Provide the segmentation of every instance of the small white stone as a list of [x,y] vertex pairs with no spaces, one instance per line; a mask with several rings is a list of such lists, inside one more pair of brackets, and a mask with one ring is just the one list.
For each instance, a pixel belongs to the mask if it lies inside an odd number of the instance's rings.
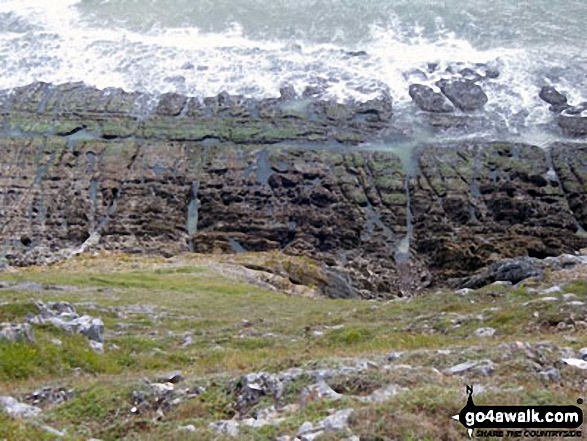
[[583,370],[587,370],[587,361],[581,359],[571,358],[561,360],[566,364]]
[[191,425],[182,426],[178,427],[178,430],[183,431],[192,432],[196,432],[196,428],[195,426],[190,424]]
[[475,335],[479,337],[490,337],[494,335],[496,331],[494,328],[486,327],[484,328],[480,328],[475,331]]
[[562,292],[562,289],[558,286],[554,286],[547,289],[543,290],[540,291],[541,294],[547,294],[558,293]]
[[495,281],[489,286],[512,286],[512,282],[510,281]]

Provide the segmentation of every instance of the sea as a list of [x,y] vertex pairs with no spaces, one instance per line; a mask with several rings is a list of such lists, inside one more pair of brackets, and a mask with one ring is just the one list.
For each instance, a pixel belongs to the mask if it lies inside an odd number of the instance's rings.
[[399,115],[413,107],[407,90],[411,83],[431,84],[463,67],[496,69],[501,75],[482,84],[490,99],[484,111],[493,115],[509,135],[546,143],[549,131],[536,129],[551,124],[552,116],[537,94],[542,86],[551,85],[567,95],[572,105],[587,101],[587,0],[575,0],[273,0],[0,0],[0,89],[10,89],[38,81],[58,83],[81,81],[100,88],[113,87],[156,94],[172,92],[201,97],[212,96],[224,91],[255,98],[277,97],[281,86],[292,85],[299,94],[308,86],[319,87],[327,98],[340,101],[373,99],[384,90],[390,92]]

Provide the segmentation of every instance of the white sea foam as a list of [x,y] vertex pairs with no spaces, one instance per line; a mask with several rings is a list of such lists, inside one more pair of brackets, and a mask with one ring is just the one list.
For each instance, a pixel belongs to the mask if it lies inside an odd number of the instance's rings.
[[[504,48],[480,49],[446,29],[442,18],[437,20],[435,34],[425,33],[416,25],[408,34],[398,30],[403,28],[398,17],[385,26],[371,25],[370,37],[355,47],[344,47],[339,44],[311,42],[307,40],[252,39],[237,23],[220,33],[205,33],[194,27],[153,28],[143,33],[111,24],[98,26],[81,15],[76,0],[53,0],[49,2],[34,0],[0,0],[0,13],[9,26],[0,29],[0,89],[17,87],[37,80],[53,83],[80,81],[102,88],[116,87],[153,93],[176,92],[197,96],[212,96],[222,91],[256,97],[278,96],[281,85],[292,84],[301,93],[307,85],[323,86],[330,97],[342,101],[350,99],[364,100],[372,98],[383,88],[387,88],[399,106],[410,101],[407,91],[412,82],[433,83],[447,75],[445,68],[460,62],[463,67],[483,63],[493,64],[502,73],[498,78],[487,82],[484,87],[490,98],[487,109],[501,114],[507,126],[517,117],[537,124],[549,118],[547,107],[537,97],[540,86],[552,79],[576,102],[584,98],[585,80],[577,86],[573,77],[555,74],[567,60],[553,58],[535,48]],[[428,63],[438,63],[438,69],[432,73],[427,72]],[[417,77],[414,69],[426,71],[427,79]],[[586,60],[574,60],[581,67],[586,67]],[[365,51],[367,55],[348,54],[359,50]]]

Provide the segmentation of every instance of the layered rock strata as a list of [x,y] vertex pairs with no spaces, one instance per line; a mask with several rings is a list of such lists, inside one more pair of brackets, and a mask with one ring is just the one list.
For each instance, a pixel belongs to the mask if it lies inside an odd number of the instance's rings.
[[555,144],[548,150],[524,144],[468,142],[455,145],[422,145],[413,152],[410,165],[384,146],[372,150],[360,145],[379,140],[392,123],[392,101],[386,94],[370,102],[345,105],[301,97],[284,90],[281,98],[257,101],[222,94],[203,101],[172,94],[155,97],[112,89],[102,91],[77,84],[54,86],[37,83],[1,96],[2,127],[0,134],[0,232],[3,256],[12,266],[44,263],[64,250],[103,249],[173,255],[181,252],[230,253],[276,250],[313,259],[323,265],[327,276],[319,288],[329,297],[386,297],[416,293],[423,287],[456,277],[464,277],[499,259],[520,256],[543,257],[572,252],[587,245],[587,240],[577,232],[587,227],[587,144]]

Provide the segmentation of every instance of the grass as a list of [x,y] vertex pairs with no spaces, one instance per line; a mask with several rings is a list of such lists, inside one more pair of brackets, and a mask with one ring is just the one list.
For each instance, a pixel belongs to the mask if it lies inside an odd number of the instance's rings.
[[[73,302],[79,312],[102,318],[106,326],[104,354],[94,353],[84,337],[65,333],[50,326],[34,326],[36,342],[32,344],[0,342],[0,394],[23,398],[32,390],[47,385],[70,387],[76,391],[75,397],[64,404],[46,407],[38,422],[14,420],[0,413],[0,439],[54,439],[37,425],[42,423],[68,432],[66,439],[186,440],[223,440],[208,426],[212,422],[236,416],[233,380],[249,372],[278,372],[294,367],[317,369],[351,365],[361,360],[375,360],[377,368],[338,375],[328,383],[348,398],[338,401],[319,401],[285,416],[279,427],[243,428],[238,439],[268,441],[282,435],[295,435],[303,421],[318,422],[334,409],[354,407],[350,429],[364,440],[415,440],[460,439],[464,434],[461,427],[448,418],[464,405],[463,383],[482,384],[487,391],[478,397],[478,403],[573,403],[582,392],[582,373],[560,368],[564,386],[542,381],[523,351],[503,346],[519,341],[533,343],[547,340],[556,347],[571,346],[576,349],[587,346],[585,338],[571,327],[560,331],[556,324],[578,319],[586,312],[579,307],[567,308],[560,302],[535,302],[538,295],[525,288],[490,286],[461,297],[447,291],[425,293],[420,297],[383,303],[298,297],[262,289],[224,274],[215,263],[228,264],[225,257],[184,256],[172,259],[119,255],[84,256],[47,269],[31,268],[0,274],[0,280],[11,282],[39,282],[49,288],[25,292],[16,287],[0,290],[0,322],[21,323],[37,312],[34,300]],[[205,391],[158,415],[153,409],[138,416],[130,414],[132,391],[145,390],[145,379],[155,379],[162,371],[180,369],[187,379],[177,387],[203,386]],[[472,359],[492,359],[496,364],[496,374],[487,378],[471,370],[462,377],[441,375],[441,370]],[[347,396],[364,396],[392,384],[407,389],[386,403],[365,403]],[[304,375],[286,386],[282,404],[298,404],[301,390],[316,380]],[[587,281],[577,278],[563,286],[564,290],[580,297],[587,295]],[[269,256],[262,264],[277,271],[285,267],[279,256]],[[319,274],[313,263],[302,259],[287,265]],[[476,328],[495,327],[495,337],[475,337]],[[231,264],[259,263],[256,256],[238,255]],[[253,413],[274,404],[271,397],[265,397],[248,412]],[[557,365],[558,354],[547,353],[542,370]],[[403,352],[400,359],[387,363],[386,356],[391,352]],[[191,424],[197,429],[195,433],[180,432],[177,427]],[[342,439],[342,434],[325,434],[320,440]],[[392,368],[404,364],[412,368]]]

